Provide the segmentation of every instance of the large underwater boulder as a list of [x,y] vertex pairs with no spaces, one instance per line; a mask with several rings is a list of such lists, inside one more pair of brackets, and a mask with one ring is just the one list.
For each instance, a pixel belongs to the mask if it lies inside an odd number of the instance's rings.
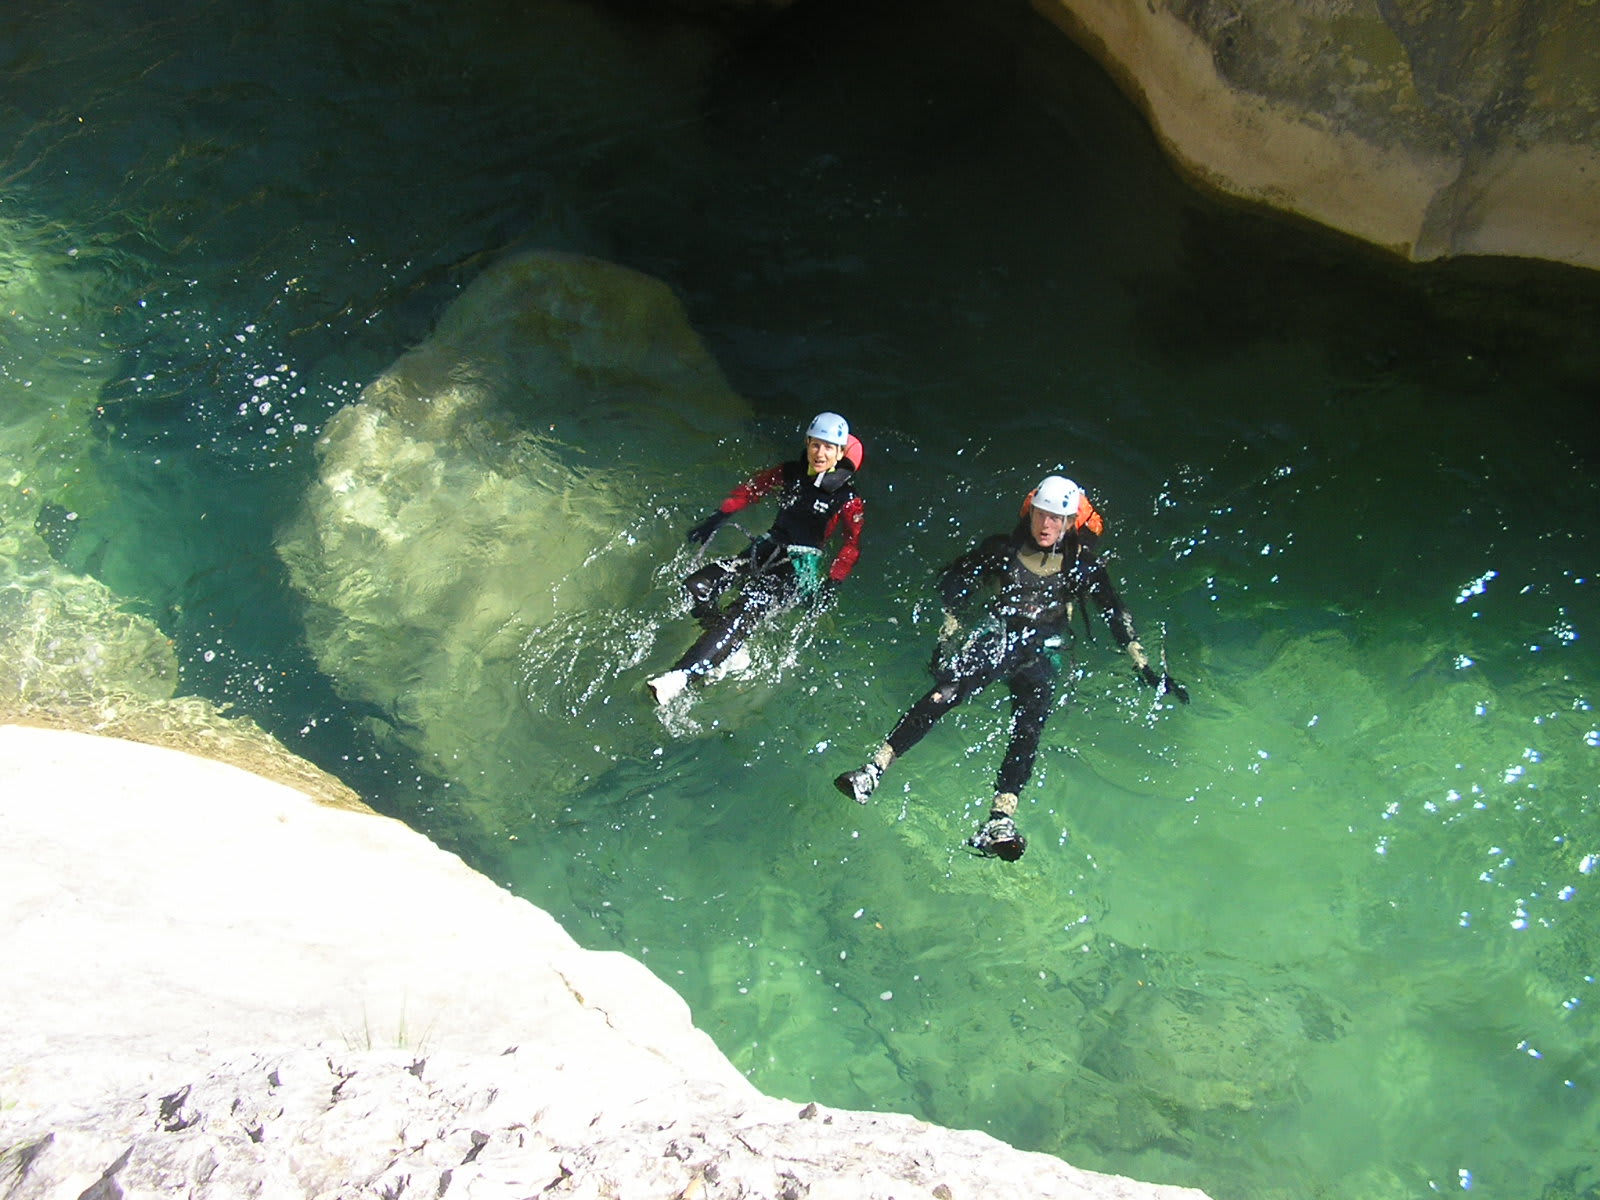
[[743,427],[749,408],[728,386],[667,285],[618,265],[560,254],[528,254],[488,268],[444,313],[436,329],[330,420],[319,441],[319,470],[297,516],[279,537],[279,551],[307,605],[307,635],[318,663],[345,697],[374,706],[379,732],[417,756],[424,768],[477,800],[517,796],[524,814],[610,761],[614,748],[579,713],[597,690],[643,659],[652,637],[639,606],[656,600],[657,572],[680,546],[683,497],[709,491],[708,478],[684,482],[716,460],[719,440]]
[[1600,25],[1588,0],[1495,0],[1482,4],[1443,4],[1425,0],[1297,0],[1147,0],[1034,0],[1034,5],[1101,60],[1144,112],[1173,159],[1189,174],[1224,193],[1306,217],[1420,261],[1463,255],[1526,256],[1600,269]]

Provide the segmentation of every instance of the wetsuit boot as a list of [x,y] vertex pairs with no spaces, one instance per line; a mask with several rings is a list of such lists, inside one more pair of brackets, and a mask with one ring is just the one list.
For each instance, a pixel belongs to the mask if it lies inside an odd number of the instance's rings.
[[866,804],[885,771],[895,759],[895,752],[885,743],[880,746],[869,761],[861,767],[838,776],[834,781],[836,788],[859,803]]
[[689,672],[680,668],[676,668],[661,675],[648,680],[647,685],[656,703],[660,705],[666,704],[683,692],[688,684]]
[[967,844],[984,856],[993,856],[1009,862],[1019,860],[1026,848],[1026,840],[1018,831],[1013,817],[1019,800],[1014,793],[1005,792],[995,795],[988,818]]

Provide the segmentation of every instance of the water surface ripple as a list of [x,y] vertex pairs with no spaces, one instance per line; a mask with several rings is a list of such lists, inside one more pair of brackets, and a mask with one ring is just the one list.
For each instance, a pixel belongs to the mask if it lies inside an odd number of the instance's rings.
[[[1020,6],[976,17],[926,4],[803,4],[783,20],[719,34],[578,3],[277,2],[12,0],[0,16],[0,446],[11,597],[55,570],[99,580],[173,640],[187,690],[226,702],[562,920],[586,944],[634,953],[682,993],[727,1055],[769,1094],[912,1112],[1095,1168],[1201,1187],[1220,1200],[1318,1195],[1363,1200],[1459,1190],[1507,1198],[1595,1195],[1600,730],[1596,584],[1600,281],[1568,271],[1501,262],[1407,268],[1315,231],[1207,203],[1173,179],[1139,122],[1095,70]],[[465,808],[459,778],[503,778],[466,750],[455,780],[381,736],[398,715],[319,672],[276,542],[314,478],[319,434],[491,261],[534,248],[593,256],[664,279],[753,416],[722,448],[726,470],[686,469],[631,518],[648,553],[596,558],[601,603],[526,649],[522,702],[592,733],[598,767],[564,790],[488,784],[492,821]],[[1182,710],[1152,702],[1102,633],[1075,646],[1075,673],[1018,816],[1033,846],[1015,866],[972,860],[959,847],[984,812],[1007,709],[999,688],[944,721],[864,809],[841,801],[828,780],[871,748],[925,682],[936,567],[1013,518],[1022,490],[1057,467],[1086,483],[1109,518],[1113,567],[1137,620],[1195,698]],[[684,722],[659,722],[638,685],[692,635],[675,597],[677,535],[821,407],[846,412],[869,443],[865,554],[836,611],[759,640],[756,669],[707,693]],[[645,436],[613,453],[670,478]]]

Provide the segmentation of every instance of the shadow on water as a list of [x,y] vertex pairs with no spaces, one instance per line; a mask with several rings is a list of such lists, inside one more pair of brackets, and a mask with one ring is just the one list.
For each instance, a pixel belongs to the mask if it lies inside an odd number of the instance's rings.
[[[0,20],[11,77],[1,100],[0,261],[9,291],[0,390],[0,463],[29,487],[6,498],[6,530],[64,570],[94,574],[174,641],[187,687],[238,706],[295,748],[560,918],[584,944],[632,952],[680,991],[727,1054],[767,1092],[854,1107],[900,1109],[1102,1169],[1203,1187],[1215,1197],[1398,1197],[1465,1185],[1492,1197],[1593,1190],[1597,824],[1595,358],[1593,276],[1517,262],[1400,266],[1327,235],[1189,194],[1109,82],[1024,6],[811,3],[720,32],[623,5],[453,5],[202,6],[182,27],[134,6],[16,4]],[[667,281],[753,416],[704,451],[727,470],[659,461],[661,438],[618,432],[603,466],[650,496],[590,578],[619,602],[586,607],[520,644],[519,700],[592,742],[593,772],[556,796],[496,782],[500,835],[491,839],[448,782],[383,731],[431,715],[365,697],[320,671],[278,545],[316,478],[328,423],[434,324],[483,266],[518,248],[570,251],[644,270]],[[1196,702],[1179,711],[1138,688],[1104,630],[1084,637],[1020,814],[1031,850],[1012,866],[970,858],[961,845],[985,813],[1009,711],[999,688],[953,712],[861,808],[833,790],[925,685],[939,565],[1013,519],[1023,491],[1057,467],[1081,479],[1109,518],[1111,566],[1150,645],[1163,644]],[[693,637],[676,592],[682,532],[821,407],[844,411],[869,443],[865,555],[833,611],[763,633],[752,671],[718,682],[664,722],[641,691],[642,676]],[[562,444],[557,464],[589,482],[596,439]],[[471,761],[461,768],[503,781],[513,765]]]

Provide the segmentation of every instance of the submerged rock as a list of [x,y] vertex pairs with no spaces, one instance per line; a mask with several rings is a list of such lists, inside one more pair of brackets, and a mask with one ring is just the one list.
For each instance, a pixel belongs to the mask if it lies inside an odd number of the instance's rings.
[[40,533],[14,524],[0,533],[0,721],[124,738],[242,765],[333,805],[365,810],[365,806],[347,785],[294,754],[251,719],[229,713],[203,697],[178,695],[181,671],[173,643],[151,619],[133,610],[105,584],[53,562]]
[[1144,111],[1172,157],[1185,171],[1222,192],[1306,217],[1420,261],[1463,255],[1524,256],[1600,269],[1600,33],[1586,0],[1509,0],[1471,6],[1353,0],[1285,5],[1274,0],[1238,0],[1225,4],[1166,0],[1130,5],[1113,0],[1034,0],[1034,4],[1101,60]]
[[607,739],[573,717],[585,696],[645,655],[651,630],[638,611],[651,595],[656,568],[683,544],[677,514],[685,496],[706,491],[684,477],[715,458],[719,438],[739,429],[749,414],[690,327],[682,307],[665,284],[624,268],[586,258],[534,253],[490,267],[445,313],[432,336],[404,356],[329,422],[319,442],[319,474],[278,548],[307,604],[308,638],[318,662],[344,696],[374,705],[386,715],[386,732],[436,774],[479,799],[520,796],[527,812],[609,762]]
[[1138,1200],[1203,1200],[1201,1193],[1082,1171],[1048,1155],[1020,1152],[983,1133],[945,1130],[902,1115],[843,1111],[759,1094],[695,1026],[681,998],[631,957],[582,950],[547,914],[505,892],[396,820],[316,806],[293,790],[217,763],[123,741],[0,726],[0,953],[8,967],[0,1014],[0,1194],[13,1197],[98,1195],[451,1197],[472,1196],[843,1198],[1014,1196]]

